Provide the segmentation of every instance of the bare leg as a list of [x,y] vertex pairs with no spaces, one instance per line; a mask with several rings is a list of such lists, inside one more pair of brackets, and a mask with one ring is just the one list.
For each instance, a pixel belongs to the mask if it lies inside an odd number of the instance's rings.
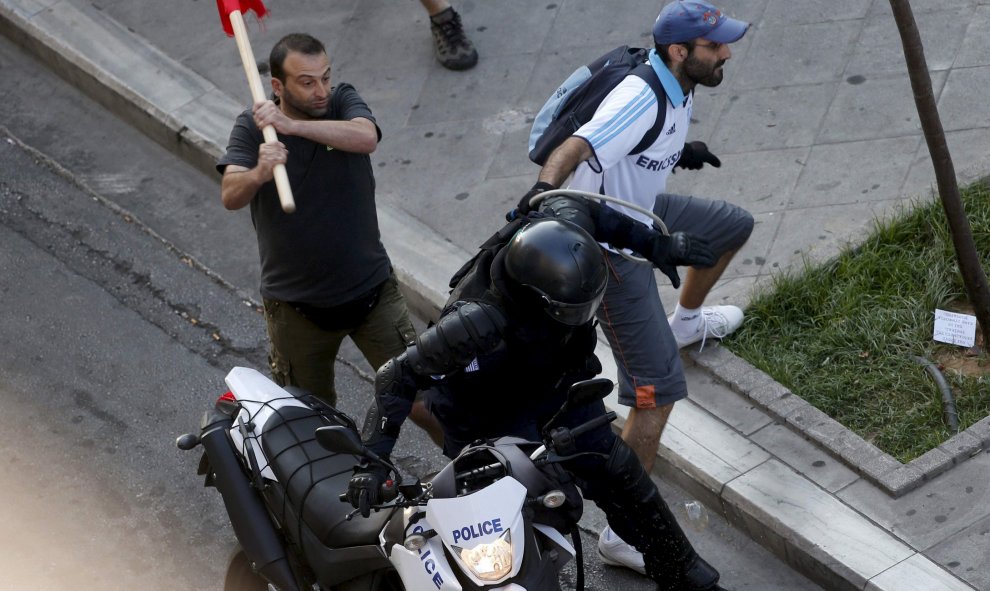
[[428,13],[429,16],[433,16],[444,10],[450,6],[447,0],[419,0]]
[[631,408],[621,434],[622,438],[638,457],[647,473],[651,473],[654,465],[661,435],[674,404],[671,404],[649,409]]
[[721,276],[736,253],[738,249],[724,253],[713,267],[699,269],[692,267],[688,268],[683,281],[679,298],[679,303],[683,308],[692,309],[701,308],[707,295]]

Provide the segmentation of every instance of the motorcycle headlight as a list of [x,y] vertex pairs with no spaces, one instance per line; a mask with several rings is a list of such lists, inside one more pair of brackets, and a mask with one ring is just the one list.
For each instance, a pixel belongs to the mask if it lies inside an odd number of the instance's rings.
[[461,548],[457,546],[451,546],[462,561],[476,577],[484,581],[496,581],[508,575],[512,568],[513,560],[513,550],[511,539],[510,530],[506,530],[499,538],[490,543],[483,543],[469,549]]

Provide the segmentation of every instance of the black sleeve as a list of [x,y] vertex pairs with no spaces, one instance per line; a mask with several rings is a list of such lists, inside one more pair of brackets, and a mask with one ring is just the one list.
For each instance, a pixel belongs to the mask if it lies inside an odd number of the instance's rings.
[[578,329],[567,344],[568,359],[574,360],[574,364],[566,371],[561,383],[568,387],[576,381],[591,379],[601,373],[603,368],[595,352],[597,341],[597,334],[594,323],[589,323]]
[[493,350],[500,343],[507,321],[501,309],[493,305],[482,302],[458,302],[450,307],[450,311],[435,324],[417,337],[415,344],[407,350],[410,367],[419,376],[445,374],[464,367],[480,354]]
[[223,174],[227,165],[231,164],[248,168],[254,168],[257,164],[259,146],[263,143],[263,135],[254,122],[251,110],[244,110],[237,118],[230,134],[227,148],[225,154],[218,159],[216,166],[219,173]]
[[387,457],[391,452],[398,437],[401,426],[409,414],[416,394],[421,387],[409,365],[407,351],[388,361],[377,372],[375,382],[375,397],[368,409],[362,429],[362,439],[367,447],[380,456]]
[[359,117],[368,119],[374,123],[376,128],[378,140],[380,141],[382,137],[382,133],[374,117],[370,108],[350,83],[342,83],[334,87],[331,112],[331,118],[344,121],[349,121]]
[[464,367],[479,355],[492,350],[501,342],[506,324],[505,315],[495,306],[480,302],[459,302],[433,326],[421,333],[405,352],[383,365],[377,373],[375,383],[375,399],[368,411],[362,431],[362,438],[367,446],[378,455],[386,455],[390,453],[399,434],[401,426],[408,416],[417,392],[427,387],[435,376],[440,376]]
[[628,248],[646,258],[650,258],[659,232],[619,212],[603,203],[586,199],[582,197],[571,197],[560,195],[541,201],[539,212],[577,224],[590,234],[597,242],[609,244],[616,248]]

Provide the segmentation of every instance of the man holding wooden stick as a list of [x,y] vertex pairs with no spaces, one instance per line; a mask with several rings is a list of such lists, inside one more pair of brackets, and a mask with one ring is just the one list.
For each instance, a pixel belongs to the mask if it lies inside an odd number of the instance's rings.
[[[269,59],[273,100],[260,100],[237,117],[226,152],[216,166],[223,175],[220,198],[227,209],[236,210],[249,205],[258,240],[261,263],[261,290],[271,344],[270,361],[273,378],[278,384],[302,387],[335,405],[334,362],[344,337],[351,337],[374,369],[403,351],[415,332],[380,236],[375,203],[375,183],[369,154],[375,150],[381,133],[368,106],[349,83],[331,87],[331,64],[323,43],[309,35],[295,33],[276,42]],[[272,174],[277,164],[286,167],[297,210],[289,214],[281,208]],[[278,132],[278,142],[266,143],[260,130],[270,125]],[[413,421],[435,423],[424,409],[415,409]]]

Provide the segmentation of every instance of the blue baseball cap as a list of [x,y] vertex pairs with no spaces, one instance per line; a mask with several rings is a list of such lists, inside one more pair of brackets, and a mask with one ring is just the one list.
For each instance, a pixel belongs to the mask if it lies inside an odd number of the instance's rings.
[[676,0],[662,9],[653,26],[653,35],[655,43],[662,45],[685,42],[698,38],[702,38],[718,43],[731,43],[740,40],[751,24],[725,16],[718,8],[707,2],[700,0]]

